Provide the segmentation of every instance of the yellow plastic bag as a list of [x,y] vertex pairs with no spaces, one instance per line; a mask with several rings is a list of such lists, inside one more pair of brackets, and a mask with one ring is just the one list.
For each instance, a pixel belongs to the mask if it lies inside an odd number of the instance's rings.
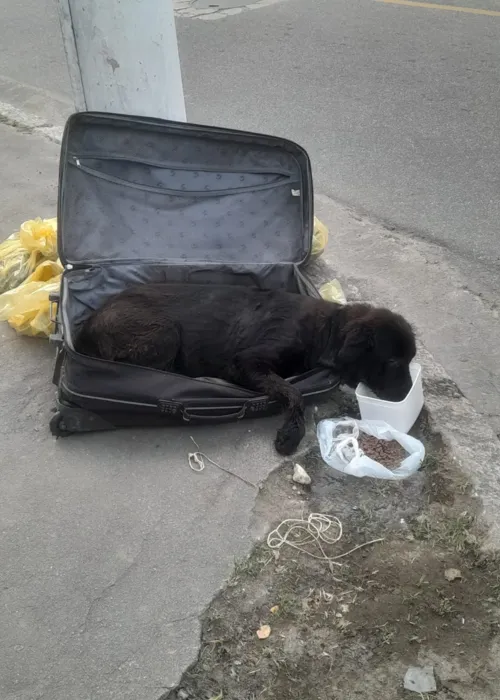
[[53,329],[53,324],[50,318],[50,309],[49,294],[59,291],[62,269],[60,261],[47,261],[41,263],[31,275],[16,288],[8,291],[0,295],[0,321],[7,321],[18,333],[29,336],[49,336]]
[[314,220],[313,240],[311,254],[311,258],[312,260],[316,259],[323,253],[328,241],[328,229],[315,215]]
[[0,294],[16,287],[35,269],[39,255],[35,252],[29,253],[21,244],[18,238],[12,237],[0,244]]
[[57,218],[43,219],[39,218],[27,221],[22,224],[19,232],[19,238],[22,245],[29,251],[38,251],[45,259],[52,260],[56,260],[57,256]]
[[319,288],[319,292],[322,298],[328,301],[334,302],[343,305],[347,303],[347,301],[341,285],[338,279],[334,279],[324,284]]
[[39,263],[44,260],[57,260],[57,218],[43,220],[41,219],[30,220],[23,223],[19,231],[0,244],[0,294],[15,288],[29,276],[36,268]]

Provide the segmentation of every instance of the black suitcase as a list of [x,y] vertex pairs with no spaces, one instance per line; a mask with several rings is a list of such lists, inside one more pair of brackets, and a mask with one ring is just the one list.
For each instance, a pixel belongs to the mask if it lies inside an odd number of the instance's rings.
[[[211,377],[189,378],[171,373],[87,357],[74,351],[74,342],[82,321],[108,297],[132,284],[152,281],[253,285],[268,289],[278,288],[315,296],[319,294],[300,267],[309,258],[313,229],[313,195],[310,163],[307,153],[299,146],[282,138],[140,117],[95,113],[76,113],[67,122],[61,147],[58,208],[58,242],[60,258],[64,266],[60,294],[52,300],[56,308],[54,340],[57,346],[54,382],[58,387],[57,411],[49,424],[54,436],[129,426],[231,421],[276,413],[280,407],[266,397]],[[289,379],[307,399],[331,390],[338,385],[338,377],[328,370],[317,370]]]

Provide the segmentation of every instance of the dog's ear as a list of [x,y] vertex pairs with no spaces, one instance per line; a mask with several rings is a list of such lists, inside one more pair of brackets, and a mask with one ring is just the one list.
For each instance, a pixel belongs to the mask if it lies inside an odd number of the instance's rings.
[[349,322],[346,327],[344,341],[337,356],[337,361],[343,365],[349,365],[358,361],[365,352],[373,347],[374,339],[372,329],[365,323],[359,320]]

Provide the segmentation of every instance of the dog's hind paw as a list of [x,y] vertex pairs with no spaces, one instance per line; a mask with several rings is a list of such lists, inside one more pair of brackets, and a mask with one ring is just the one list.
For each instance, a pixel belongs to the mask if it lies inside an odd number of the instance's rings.
[[274,444],[277,452],[284,456],[288,456],[294,453],[297,449],[305,433],[304,427],[297,426],[291,427],[286,426],[278,430]]

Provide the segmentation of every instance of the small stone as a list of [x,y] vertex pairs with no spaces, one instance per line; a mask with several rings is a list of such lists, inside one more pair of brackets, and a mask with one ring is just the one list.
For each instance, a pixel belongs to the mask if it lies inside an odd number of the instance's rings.
[[304,485],[311,485],[311,478],[300,464],[296,463],[294,466],[293,477],[292,477],[294,482]]
[[422,694],[436,692],[437,689],[434,674],[434,668],[431,666],[418,667],[410,666],[407,671],[404,678],[404,688],[407,690]]
[[178,699],[179,700],[188,700],[189,698],[189,694],[183,689],[179,689],[176,694]]
[[451,582],[462,578],[462,575],[460,570],[454,568],[450,568],[445,570],[444,575],[447,581]]

